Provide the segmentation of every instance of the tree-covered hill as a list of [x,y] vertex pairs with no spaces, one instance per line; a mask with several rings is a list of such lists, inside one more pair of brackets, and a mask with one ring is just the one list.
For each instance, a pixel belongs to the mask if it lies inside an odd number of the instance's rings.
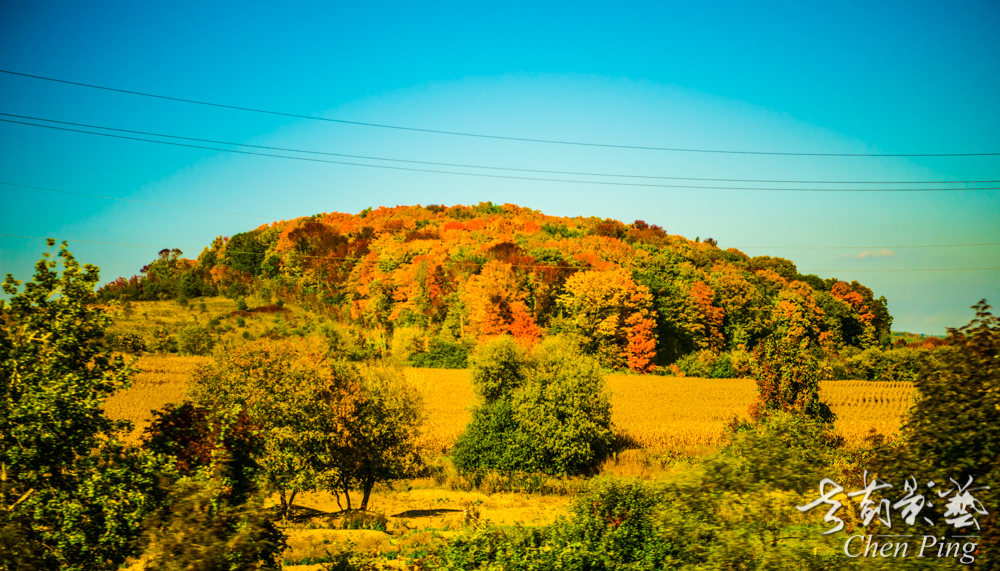
[[108,283],[98,294],[101,299],[142,300],[221,294],[236,298],[254,292],[311,305],[357,330],[374,352],[383,352],[404,337],[419,352],[459,344],[467,347],[506,333],[527,344],[552,334],[572,334],[608,368],[648,371],[669,365],[688,355],[721,355],[751,349],[762,339],[771,335],[810,340],[814,350],[828,355],[889,345],[891,320],[884,297],[877,298],[865,285],[800,274],[791,260],[767,256],[751,257],[734,248],[721,250],[713,239],[691,240],[639,220],[629,224],[610,219],[554,217],[514,205],[486,203],[475,206],[402,206],[364,210],[360,214],[326,213],[268,224],[231,237],[219,237],[194,260],[181,258],[180,250],[165,250],[137,276]]

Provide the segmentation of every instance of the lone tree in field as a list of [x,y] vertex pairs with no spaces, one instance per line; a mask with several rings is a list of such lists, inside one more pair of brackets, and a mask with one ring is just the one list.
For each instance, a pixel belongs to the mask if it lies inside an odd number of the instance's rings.
[[819,364],[807,351],[808,339],[800,342],[780,337],[771,337],[761,342],[753,352],[752,370],[758,386],[758,399],[750,406],[749,413],[754,422],[764,420],[771,413],[777,411],[800,414],[826,422],[834,422],[835,415],[819,397],[819,383],[822,376]]
[[593,470],[607,455],[613,438],[610,400],[597,361],[582,354],[565,340],[555,339],[544,342],[530,355],[525,354],[512,338],[501,337],[482,347],[473,357],[473,383],[483,403],[473,411],[472,420],[456,444],[453,456],[456,466],[462,471],[541,472],[551,474],[580,474]]
[[349,493],[350,488],[360,488],[363,493],[361,508],[365,510],[375,483],[410,475],[420,463],[415,444],[420,418],[420,404],[413,390],[406,387],[400,372],[374,367],[359,369],[345,362],[328,360],[325,345],[315,340],[270,341],[261,340],[225,353],[217,353],[215,361],[199,370],[195,377],[194,399],[215,414],[245,415],[258,441],[251,449],[250,456],[259,471],[259,482],[266,487],[278,490],[284,515],[291,508],[298,492],[318,489]]
[[100,311],[89,307],[100,270],[89,264],[81,269],[64,242],[57,255],[62,258],[63,274],[54,271],[57,265],[48,252],[36,265],[35,278],[19,291],[20,282],[8,274],[2,288],[10,296],[9,304],[0,300],[0,517],[0,568],[23,568],[85,570],[117,570],[127,557],[136,554],[142,519],[153,509],[156,488],[154,472],[159,466],[155,458],[139,450],[126,448],[120,439],[130,423],[108,419],[101,406],[117,390],[129,387],[132,369],[105,346],[104,333],[111,320]]
[[340,477],[337,460],[347,439],[349,422],[355,413],[358,383],[351,371],[327,363],[321,346],[314,346],[304,340],[288,341],[260,340],[227,352],[216,353],[216,360],[195,373],[193,395],[196,402],[220,415],[246,415],[259,441],[253,459],[258,467],[261,485],[279,491],[283,515],[291,507],[297,492],[325,488]]
[[342,447],[337,465],[340,471],[335,493],[344,492],[347,508],[351,510],[350,488],[362,490],[361,510],[367,510],[374,485],[379,482],[395,480],[416,474],[422,466],[422,460],[416,448],[416,442],[422,422],[422,406],[418,391],[408,385],[402,372],[398,369],[374,364],[360,367],[360,389],[354,415],[348,422],[347,440]]

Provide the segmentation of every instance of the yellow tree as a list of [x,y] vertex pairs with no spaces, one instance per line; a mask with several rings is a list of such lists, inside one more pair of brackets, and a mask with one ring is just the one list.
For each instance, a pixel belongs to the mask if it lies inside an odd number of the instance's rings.
[[493,260],[484,265],[480,274],[471,276],[468,281],[462,295],[462,300],[468,309],[470,328],[475,335],[490,337],[509,334],[520,341],[532,344],[537,340],[541,332],[534,320],[531,311],[525,302],[526,294],[519,288],[519,284],[511,265],[497,260]]
[[647,286],[636,284],[628,270],[620,268],[608,271],[588,271],[575,274],[567,280],[564,294],[559,297],[559,303],[569,316],[573,327],[585,340],[586,349],[599,357],[604,365],[614,368],[627,368],[639,372],[648,372],[654,368],[653,360],[655,356],[655,313],[652,308],[653,298]]
[[689,318],[687,326],[694,335],[695,342],[701,349],[716,352],[721,351],[725,345],[723,330],[725,312],[723,308],[714,305],[715,291],[707,284],[699,280],[693,283],[689,292],[690,298],[689,311],[685,312]]

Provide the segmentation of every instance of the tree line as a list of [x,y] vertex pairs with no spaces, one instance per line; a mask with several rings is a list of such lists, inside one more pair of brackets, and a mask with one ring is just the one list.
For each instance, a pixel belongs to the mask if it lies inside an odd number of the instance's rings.
[[184,259],[181,251],[166,249],[137,276],[108,283],[98,294],[102,300],[136,300],[186,298],[221,293],[235,298],[254,292],[304,303],[355,328],[372,354],[388,353],[397,334],[408,339],[407,355],[430,362],[462,362],[451,357],[501,335],[510,335],[528,348],[547,335],[573,335],[604,368],[642,372],[706,368],[732,377],[732,360],[770,336],[807,338],[821,354],[833,357],[889,347],[891,322],[886,300],[862,284],[800,274],[791,260],[766,256],[751,257],[734,248],[722,250],[714,239],[690,240],[640,220],[627,224],[611,219],[554,217],[514,205],[480,204],[476,206],[403,206],[365,210],[357,215],[329,213],[272,223],[231,237],[218,237],[194,259]]

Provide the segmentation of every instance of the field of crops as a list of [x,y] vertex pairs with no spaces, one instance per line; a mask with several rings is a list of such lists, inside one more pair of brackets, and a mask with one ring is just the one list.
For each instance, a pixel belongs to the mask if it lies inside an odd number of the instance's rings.
[[[745,420],[748,407],[755,397],[756,389],[753,380],[683,378],[646,375],[607,375],[607,382],[612,393],[613,421],[621,434],[643,448],[700,451],[716,446],[722,441],[724,425],[735,416]],[[885,437],[897,431],[912,400],[912,384],[900,382],[829,381],[821,384],[821,398],[828,403],[837,415],[836,429],[851,446],[861,444],[872,429]],[[208,361],[207,357],[145,355],[137,363],[142,372],[136,375],[132,388],[115,395],[107,401],[106,409],[111,417],[131,419],[137,426],[130,439],[136,440],[151,418],[150,411],[184,399],[191,375],[197,366]],[[467,370],[406,369],[407,377],[423,397],[426,411],[426,428],[421,444],[435,453],[445,453],[471,419],[471,408],[476,401]]]
[[114,395],[106,401],[105,406],[108,416],[118,419],[126,419],[135,423],[135,428],[127,441],[135,442],[151,421],[151,410],[157,410],[172,402],[177,403],[185,399],[189,382],[196,367],[211,361],[211,357],[183,356],[148,354],[140,358],[135,366],[141,371],[133,377],[133,383],[131,388]]

